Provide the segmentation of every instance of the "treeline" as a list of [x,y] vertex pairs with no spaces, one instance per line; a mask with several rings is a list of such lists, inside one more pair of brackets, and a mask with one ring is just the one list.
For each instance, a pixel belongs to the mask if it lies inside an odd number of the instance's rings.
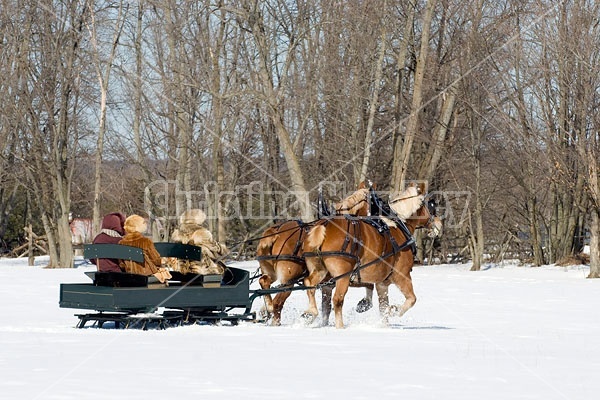
[[261,229],[276,218],[313,219],[319,186],[331,201],[342,196],[368,178],[383,192],[399,192],[408,180],[427,181],[447,225],[443,236],[420,257],[469,257],[477,270],[488,255],[500,258],[512,252],[539,266],[579,252],[587,236],[591,247],[591,277],[597,277],[600,269],[599,97],[600,73],[600,3],[582,0],[553,1],[363,0],[275,0],[91,1],[4,1],[0,12],[0,237],[6,246],[22,238],[22,227],[30,223],[47,236],[52,266],[72,266],[68,213],[93,219],[97,227],[103,213],[117,210],[148,215],[155,226],[155,236],[167,236],[176,216],[187,208],[203,206],[211,217],[209,226],[219,240],[233,243],[259,234]]

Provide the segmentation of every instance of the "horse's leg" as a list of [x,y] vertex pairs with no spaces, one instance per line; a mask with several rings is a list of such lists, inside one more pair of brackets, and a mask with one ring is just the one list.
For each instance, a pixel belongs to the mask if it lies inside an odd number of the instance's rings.
[[[309,304],[307,309],[300,315],[305,321],[307,323],[311,323],[315,319],[318,314],[318,310],[316,304],[316,289],[307,289],[306,292],[308,299]],[[307,286],[312,286],[308,281],[307,277],[303,283]]]
[[389,305],[389,301],[388,294],[389,284],[381,283],[377,283],[376,286],[379,302],[379,312],[383,312],[387,309]]
[[273,301],[273,312],[272,325],[277,326],[281,325],[281,315],[284,303],[291,294],[291,291],[285,291],[277,294]]
[[416,302],[416,296],[413,289],[412,280],[410,275],[410,271],[401,272],[394,272],[393,277],[394,282],[398,287],[404,296],[405,300],[401,307],[395,306],[389,306],[389,312],[390,316],[396,316],[400,317],[404,315],[409,309],[413,307]]
[[[282,286],[292,287],[298,279],[305,271],[304,266],[296,262],[280,261],[276,266],[276,272],[277,278],[282,284]],[[291,294],[291,291],[283,291],[278,293],[275,296],[272,303],[273,311],[272,325],[281,325],[281,315],[284,304]]]
[[325,286],[321,288],[322,292],[322,326],[326,326],[329,324],[329,320],[331,312],[331,307],[333,287],[331,286]]
[[[327,275],[327,272],[320,257],[307,257],[306,260],[307,267],[310,272],[309,276],[304,279],[304,285],[309,287],[318,285]],[[306,290],[309,301],[309,307],[301,316],[306,319],[308,323],[314,321],[318,314],[315,295],[315,289],[310,289]]]
[[336,281],[336,287],[335,292],[332,299],[333,301],[333,306],[335,317],[335,324],[337,329],[344,329],[343,316],[342,310],[345,296],[348,290],[349,284],[349,278],[344,278]]
[[[262,289],[269,289],[276,278],[273,265],[269,262],[260,262],[260,267],[263,274],[259,279],[259,283]],[[264,297],[265,305],[261,313],[265,313],[266,318],[273,314],[273,302],[272,298],[270,294],[265,294]]]
[[356,308],[357,313],[362,313],[367,311],[372,308],[373,302],[373,294],[374,290],[372,284],[363,284],[366,289],[365,297],[358,302]]
[[389,309],[389,301],[388,294],[389,284],[381,283],[377,283],[375,286],[377,291],[379,303],[379,311],[382,318],[383,323],[386,324],[388,323]]

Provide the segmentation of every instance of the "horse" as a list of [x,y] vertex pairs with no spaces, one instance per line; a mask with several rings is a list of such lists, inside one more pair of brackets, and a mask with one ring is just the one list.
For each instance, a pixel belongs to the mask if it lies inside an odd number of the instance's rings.
[[[357,304],[355,309],[358,313],[362,313],[367,311],[372,308],[373,303],[373,299],[374,285],[366,283],[362,284],[366,289],[365,295]],[[434,238],[441,235],[441,231],[442,223],[440,218],[436,216],[436,223],[432,225],[432,227],[427,234],[427,237]],[[436,205],[435,201],[429,198],[427,205],[428,208],[431,213],[435,213]],[[380,310],[387,300],[387,296],[385,294],[383,300],[380,293],[379,297]],[[410,225],[415,222],[410,220],[407,223]],[[402,201],[402,198],[398,198],[395,202]]]
[[[279,281],[282,286],[291,286],[304,275],[306,268],[305,262],[301,254],[301,245],[306,235],[309,225],[299,221],[285,221],[268,228],[263,233],[257,247],[257,258],[262,274],[259,279],[259,283],[262,289],[269,289],[274,281]],[[264,296],[265,302],[265,307],[262,311],[264,319],[272,316],[272,325],[280,325],[281,313],[284,304],[292,291],[283,291],[276,294],[274,300],[269,293]]]
[[[322,282],[329,275],[335,284],[335,293],[332,299],[334,308],[336,328],[344,328],[342,309],[345,296],[352,280],[375,284],[380,298],[380,310],[386,319],[392,315],[402,316],[415,304],[416,300],[410,274],[414,261],[411,246],[414,242],[412,236],[416,227],[426,227],[435,232],[441,230],[441,221],[435,217],[435,210],[429,210],[424,196],[416,186],[410,186],[402,193],[388,204],[399,218],[394,222],[382,216],[381,221],[385,222],[389,228],[380,233],[380,229],[366,218],[356,217],[338,216],[316,222],[309,232],[303,244],[303,252],[309,274],[304,280],[306,287],[314,287]],[[404,295],[405,301],[400,308],[387,304],[387,288],[391,283],[395,284]],[[312,301],[306,313],[314,319],[318,314],[316,303]],[[327,324],[328,319],[323,318],[323,323]],[[401,220],[407,220],[406,225]]]
[[[269,289],[274,282],[279,281],[282,288],[290,288],[298,281],[307,275],[306,263],[302,255],[302,245],[312,224],[299,221],[286,221],[267,228],[263,233],[257,247],[257,255],[262,275],[259,279],[259,283],[262,289]],[[358,215],[367,215],[369,208],[368,198],[370,189],[364,183],[359,186],[358,190],[334,205],[336,212],[340,213]],[[285,302],[292,292],[287,290],[277,293],[273,299],[270,294],[264,295],[265,306],[262,312],[265,318],[272,317],[271,321],[272,325],[281,325],[281,313]],[[308,290],[309,303],[314,303],[315,290]]]

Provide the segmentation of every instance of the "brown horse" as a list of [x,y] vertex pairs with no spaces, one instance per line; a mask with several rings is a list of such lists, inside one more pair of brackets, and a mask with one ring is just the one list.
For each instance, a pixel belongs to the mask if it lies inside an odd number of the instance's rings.
[[[269,289],[274,282],[278,281],[282,287],[291,288],[297,281],[306,276],[308,271],[302,253],[302,245],[308,231],[312,227],[313,223],[303,223],[299,221],[288,221],[270,227],[263,232],[257,248],[257,256],[262,274],[259,283],[262,289]],[[369,189],[362,183],[358,190],[339,203],[335,204],[336,212],[358,215],[367,215],[369,205],[368,201]],[[265,302],[265,307],[261,312],[265,318],[272,317],[272,325],[279,325],[281,320],[281,313],[285,302],[290,295],[292,291],[283,291],[276,294],[274,299],[268,294],[264,296]],[[308,290],[309,302],[314,303],[314,290]]]
[[[345,295],[352,280],[375,284],[380,298],[380,309],[385,317],[393,315],[401,316],[415,304],[416,300],[410,274],[414,261],[411,246],[412,235],[418,226],[431,228],[435,231],[441,228],[441,222],[434,217],[424,201],[425,196],[419,193],[417,187],[411,186],[396,199],[390,202],[391,207],[399,218],[407,220],[406,231],[392,221],[386,220],[389,227],[382,235],[379,229],[364,218],[351,218],[340,216],[319,221],[310,231],[303,245],[304,256],[310,275],[304,280],[305,286],[314,286],[321,283],[329,274],[335,282],[335,292],[333,300],[336,328],[343,328],[342,308]],[[405,303],[399,308],[387,305],[387,287],[393,282],[405,296]],[[316,305],[313,301],[306,312],[314,317],[318,314]]]
[[[306,273],[306,265],[301,250],[302,243],[306,236],[307,230],[311,226],[300,221],[286,221],[268,228],[264,231],[257,248],[257,256],[262,274],[259,283],[262,289],[269,289],[275,281],[279,281],[282,286],[291,286]],[[265,307],[262,311],[264,319],[272,316],[272,325],[280,325],[282,307],[292,291],[283,291],[276,294],[274,300],[270,294],[264,295]]]

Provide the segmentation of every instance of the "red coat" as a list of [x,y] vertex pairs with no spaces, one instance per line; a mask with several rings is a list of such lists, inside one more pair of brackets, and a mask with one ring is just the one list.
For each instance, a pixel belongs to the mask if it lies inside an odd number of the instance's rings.
[[[103,219],[101,229],[105,231],[97,235],[93,240],[92,244],[118,244],[124,234],[123,223],[124,225],[125,217],[122,213],[112,213],[107,215]],[[97,265],[100,272],[123,272],[119,265],[119,260],[115,259],[92,259],[91,262]]]

